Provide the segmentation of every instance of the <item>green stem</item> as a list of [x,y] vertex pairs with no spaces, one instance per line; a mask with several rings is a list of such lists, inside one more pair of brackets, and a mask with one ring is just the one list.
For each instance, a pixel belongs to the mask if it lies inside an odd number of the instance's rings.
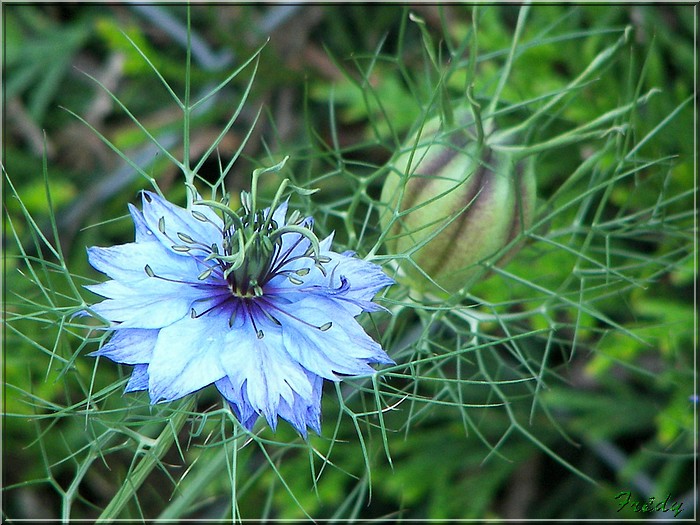
[[192,108],[190,106],[191,62],[191,17],[190,6],[188,3],[187,8],[187,40],[186,53],[185,76],[184,117],[183,118],[183,168],[185,179],[187,198],[187,209],[191,211],[196,193],[194,185],[194,173],[191,169],[190,160],[190,124]]
[[270,210],[267,216],[263,225],[262,231],[266,231],[272,219],[272,216],[278,206],[284,192],[289,183],[289,179],[286,178],[282,180],[270,206]]
[[494,134],[491,145],[494,150],[507,152],[522,157],[548,150],[573,144],[584,140],[601,138],[611,132],[625,132],[624,126],[615,126],[605,129],[599,129],[605,125],[632,111],[640,105],[646,104],[651,97],[661,91],[655,88],[633,102],[612,110],[591,121],[569,131],[558,135],[543,142],[526,146],[511,146],[504,144],[506,136],[510,135],[510,129]]
[[475,124],[477,135],[477,140],[478,146],[479,152],[484,144],[484,131],[483,124],[481,116],[481,107],[479,103],[474,99],[473,94],[473,82],[467,89],[466,95],[470,105]]
[[155,440],[154,444],[128,476],[123,485],[98,518],[97,522],[113,522],[129,501],[134,498],[138,490],[156,466],[161,463],[161,459],[171,447],[195,405],[195,396],[189,396],[186,400],[178,407],[173,416],[164,427],[160,434]]
[[[220,476],[225,469],[227,461],[227,452],[224,447],[220,447],[211,457],[207,456],[198,460],[198,465],[199,471],[188,479],[189,483],[178,491],[177,495],[159,515],[157,520],[175,520],[180,518],[189,511],[191,512],[201,500],[204,492],[211,484],[211,480]],[[234,442],[234,453],[235,451],[235,440]]]
[[512,67],[514,61],[515,51],[521,36],[530,7],[530,5],[526,4],[520,8],[519,14],[512,42],[504,68],[504,70],[500,77],[498,85],[489,105],[487,113],[491,117],[495,111],[502,92],[504,88]]
[[604,66],[608,61],[612,60],[620,49],[629,41],[631,28],[627,27],[616,43],[599,53],[591,62],[586,69],[563,90],[559,94],[555,96],[535,113],[530,117],[522,121],[520,124],[508,129],[506,133],[501,137],[504,141],[508,141],[512,136],[516,136],[522,131],[531,128],[537,120],[547,115],[549,111],[573,89],[587,81],[593,74]]
[[281,171],[289,158],[289,156],[285,156],[282,161],[275,165],[270,167],[264,168],[259,168],[254,170],[252,175],[251,192],[251,208],[254,213],[257,209],[257,185],[259,177],[264,174],[272,172],[277,172]]
[[80,486],[88,472],[94,461],[102,457],[102,451],[115,439],[116,435],[114,432],[107,431],[99,437],[93,442],[88,456],[79,467],[74,477],[63,498],[62,513],[61,521],[64,523],[70,523],[71,503],[77,496]]

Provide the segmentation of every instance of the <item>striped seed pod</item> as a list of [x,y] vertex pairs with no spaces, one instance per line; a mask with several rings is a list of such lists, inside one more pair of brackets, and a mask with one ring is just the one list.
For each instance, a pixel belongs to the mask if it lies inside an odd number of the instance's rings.
[[454,120],[459,124],[446,131],[439,117],[426,122],[420,134],[411,137],[390,163],[381,198],[386,207],[380,218],[382,228],[387,231],[386,248],[392,254],[410,254],[410,260],[400,259],[401,266],[413,287],[421,291],[455,293],[485,272],[480,263],[505,264],[517,251],[517,246],[504,255],[501,250],[531,224],[536,197],[535,175],[530,164],[515,163],[511,155],[492,149],[487,140],[480,147],[470,115],[463,113]]

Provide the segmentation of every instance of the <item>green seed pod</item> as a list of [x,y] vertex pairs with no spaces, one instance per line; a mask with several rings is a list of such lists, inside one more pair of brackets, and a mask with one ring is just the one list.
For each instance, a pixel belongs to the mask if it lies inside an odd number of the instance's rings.
[[400,265],[414,288],[424,291],[455,293],[485,272],[479,263],[485,262],[503,264],[517,251],[517,247],[504,254],[499,252],[532,223],[536,194],[535,176],[531,165],[516,164],[511,155],[491,148],[487,140],[480,146],[470,117],[463,113],[454,120],[460,124],[449,130],[444,129],[440,117],[427,121],[419,135],[413,136],[391,161],[381,197],[386,206],[380,218],[382,228],[387,231],[386,246],[390,254],[410,254],[410,260],[400,259]]

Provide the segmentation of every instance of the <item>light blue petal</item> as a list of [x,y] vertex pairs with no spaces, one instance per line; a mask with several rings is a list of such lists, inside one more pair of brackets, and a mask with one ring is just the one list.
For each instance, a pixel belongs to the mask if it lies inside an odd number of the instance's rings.
[[311,380],[312,381],[313,389],[312,398],[313,402],[308,404],[306,408],[306,423],[316,434],[321,435],[321,402],[323,383],[323,378],[310,373],[309,372],[310,377],[313,376]]
[[251,323],[247,323],[242,329],[229,331],[226,337],[225,349],[221,354],[221,363],[234,388],[241,388],[245,385],[248,398],[252,407],[266,418],[269,424],[275,427],[280,399],[284,399],[290,404],[294,403],[295,395],[308,399],[314,392],[305,371],[284,349],[280,328],[264,318],[256,319],[256,328],[263,331],[264,337],[258,338]]
[[347,280],[348,288],[338,297],[345,301],[352,302],[365,307],[381,289],[394,284],[393,280],[385,274],[380,266],[353,256],[348,256],[325,250],[322,254],[330,258],[331,262],[326,265],[329,278],[327,286],[332,289],[342,289],[342,279]]
[[107,247],[88,247],[88,260],[95,269],[114,279],[127,282],[153,279],[146,272],[146,265],[157,277],[189,282],[197,282],[197,276],[207,269],[208,265],[195,257],[178,255],[166,249],[161,243],[152,242],[132,243]]
[[[333,298],[354,317],[365,311],[375,311],[383,308],[372,301],[375,295],[382,289],[394,283],[393,279],[389,278],[378,265],[363,260],[356,257],[344,255],[325,249],[330,243],[332,235],[321,242],[322,254],[331,260],[324,264],[324,273],[316,267],[312,259],[295,257],[282,267],[288,271],[297,271],[302,268],[309,271],[303,277],[293,273],[291,281],[286,274],[279,275],[270,280],[265,289],[268,293],[284,296],[291,301],[301,300],[310,295]],[[299,250],[302,255],[305,250]]]
[[294,402],[290,406],[286,400],[282,399],[279,406],[279,416],[289,422],[300,434],[303,438],[307,438],[307,427],[309,427],[315,432],[320,435],[320,417],[321,411],[320,409],[323,379],[307,371],[307,375],[313,387],[312,395],[308,398],[303,398],[300,396],[295,396]]
[[[274,314],[282,325],[283,343],[288,353],[307,370],[328,380],[339,380],[337,374],[348,375],[372,375],[375,371],[368,363],[394,364],[378,343],[371,339],[353,317],[331,300],[318,297],[308,297],[291,305],[277,301],[273,302],[277,310]],[[286,314],[280,313],[289,308]]]
[[[288,200],[279,204],[273,213],[272,220],[276,222],[279,228],[280,227],[286,224],[286,215],[288,208]],[[269,207],[262,211],[266,217],[269,213]]]
[[307,438],[306,422],[305,418],[306,408],[306,404],[296,400],[291,406],[301,405],[301,408],[297,407],[294,408],[290,407],[286,400],[281,399],[279,404],[278,411],[279,416],[287,421],[300,433],[303,438]]
[[87,288],[96,293],[107,297],[106,300],[91,306],[91,310],[107,320],[120,324],[120,328],[136,328],[153,329],[162,328],[191,315],[191,311],[196,302],[200,311],[206,310],[206,304],[228,297],[225,292],[213,287],[199,289],[178,283],[151,279],[142,286],[135,288],[116,281],[109,281],[95,285],[89,285]]
[[150,242],[158,242],[158,240],[151,230],[148,227],[140,210],[130,203],[128,203],[128,208],[134,223],[135,231],[135,242],[139,243]]
[[94,357],[106,357],[118,363],[128,364],[132,365],[146,363],[150,362],[155,344],[158,336],[158,330],[138,329],[122,329],[115,330],[109,341],[98,350],[87,355]]
[[235,389],[226,375],[215,383],[217,388],[226,400],[237,418],[246,429],[251,431],[255,423],[259,418],[258,414],[253,408],[247,398],[245,387]]
[[152,403],[177,399],[200,389],[221,379],[225,374],[219,358],[225,344],[224,336],[228,330],[228,316],[216,315],[212,313],[198,318],[187,317],[160,330],[149,366],[149,393]]
[[[276,419],[277,415],[288,421],[304,438],[307,434],[306,430],[307,426],[320,435],[320,405],[323,379],[305,370],[303,371],[311,387],[311,392],[304,390],[305,395],[301,395],[292,389],[293,399],[291,405],[284,397],[277,395],[278,401],[274,410],[270,407],[265,415],[268,423],[274,429],[277,423]],[[229,403],[234,413],[245,428],[251,430],[258,417],[258,412],[252,405],[248,398],[249,378],[242,379],[246,371],[242,371],[236,374],[236,383],[242,382],[239,386],[235,386],[227,376],[217,381],[216,386]]]
[[[178,233],[188,236],[194,240],[209,246],[217,243],[221,250],[223,221],[210,207],[202,205],[194,205],[192,209],[196,215],[200,214],[209,219],[205,222],[198,219],[189,211],[171,203],[152,192],[143,191],[142,212],[146,225],[159,240],[171,251],[173,245],[182,245],[183,241],[179,238]],[[182,252],[174,252],[182,257]]]
[[144,364],[136,364],[133,369],[132,374],[125,388],[124,394],[130,392],[144,390],[148,388],[148,366]]

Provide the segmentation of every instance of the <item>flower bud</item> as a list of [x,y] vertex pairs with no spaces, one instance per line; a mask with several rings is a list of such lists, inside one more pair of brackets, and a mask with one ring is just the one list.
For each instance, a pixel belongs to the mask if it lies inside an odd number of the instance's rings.
[[512,249],[506,254],[500,253],[523,229],[531,225],[536,197],[535,177],[530,165],[515,162],[512,155],[493,149],[486,140],[480,145],[470,116],[463,114],[455,118],[456,126],[445,130],[440,117],[428,121],[419,133],[411,138],[390,163],[381,198],[386,207],[380,218],[382,229],[387,230],[386,245],[389,253],[410,255],[410,259],[399,259],[401,267],[415,288],[421,291],[443,291],[455,293],[483,273],[479,263],[505,263],[518,249]]

